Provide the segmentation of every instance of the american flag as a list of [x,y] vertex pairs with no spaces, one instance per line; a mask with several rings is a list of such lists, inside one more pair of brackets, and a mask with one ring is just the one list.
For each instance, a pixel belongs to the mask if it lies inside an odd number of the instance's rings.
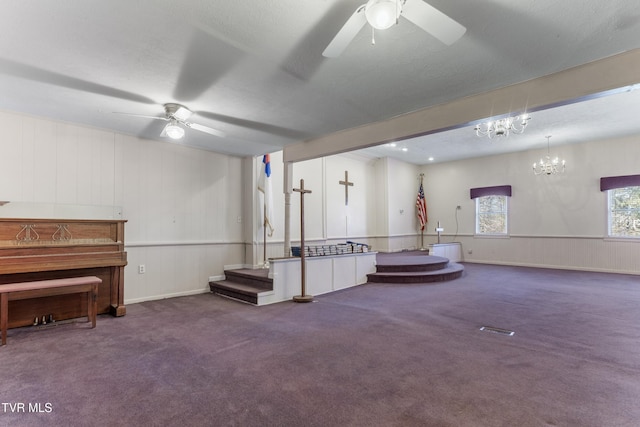
[[421,181],[418,193],[416,203],[417,211],[417,215],[420,226],[420,230],[424,230],[424,227],[427,221],[426,203],[423,189],[423,185]]

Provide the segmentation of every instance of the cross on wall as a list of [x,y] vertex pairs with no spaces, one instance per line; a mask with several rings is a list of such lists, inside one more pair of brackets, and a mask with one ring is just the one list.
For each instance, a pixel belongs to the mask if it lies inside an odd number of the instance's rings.
[[348,177],[348,171],[345,170],[345,176],[344,180],[340,180],[339,183],[340,185],[344,185],[345,189],[345,206],[348,206],[348,190],[349,186],[354,186],[354,182],[349,182]]

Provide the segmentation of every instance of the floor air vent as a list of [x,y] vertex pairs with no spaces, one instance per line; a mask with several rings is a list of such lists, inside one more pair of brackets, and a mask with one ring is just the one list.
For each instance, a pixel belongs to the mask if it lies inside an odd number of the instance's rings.
[[502,335],[513,336],[516,332],[500,328],[486,326],[482,326],[480,329],[481,331],[485,331],[500,334]]

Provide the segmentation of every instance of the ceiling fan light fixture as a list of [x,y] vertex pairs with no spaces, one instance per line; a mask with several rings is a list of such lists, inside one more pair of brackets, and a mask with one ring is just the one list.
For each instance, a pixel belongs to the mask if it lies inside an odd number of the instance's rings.
[[369,0],[365,8],[365,15],[368,23],[374,28],[380,30],[387,29],[397,22],[398,19],[402,10],[401,5],[398,0]]
[[172,120],[165,128],[165,132],[168,137],[175,140],[181,139],[184,136],[185,132],[184,128],[180,127],[175,120]]

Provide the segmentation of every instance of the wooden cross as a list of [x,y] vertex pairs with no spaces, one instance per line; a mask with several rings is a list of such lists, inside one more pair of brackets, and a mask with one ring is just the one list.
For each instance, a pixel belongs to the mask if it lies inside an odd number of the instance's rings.
[[348,171],[345,170],[345,179],[340,181],[339,182],[340,185],[344,185],[345,187],[345,206],[348,206],[348,187],[354,185],[354,183],[348,181]]
[[304,179],[300,179],[300,188],[294,188],[293,191],[300,193],[300,210],[301,220],[300,243],[301,271],[301,295],[297,295],[293,297],[293,301],[304,303],[313,301],[313,296],[306,294],[306,277],[305,246],[305,241],[304,232],[305,228],[304,219],[304,194],[313,192],[312,191],[304,188]]
[[300,193],[300,204],[301,226],[301,257],[304,262],[304,227],[305,229],[304,220],[304,194],[313,192],[312,191],[304,188],[304,179],[300,179],[300,188],[294,188],[293,191]]
[[304,188],[304,179],[301,179],[300,182],[300,188],[294,188],[293,191],[301,193],[312,193],[312,191]]

